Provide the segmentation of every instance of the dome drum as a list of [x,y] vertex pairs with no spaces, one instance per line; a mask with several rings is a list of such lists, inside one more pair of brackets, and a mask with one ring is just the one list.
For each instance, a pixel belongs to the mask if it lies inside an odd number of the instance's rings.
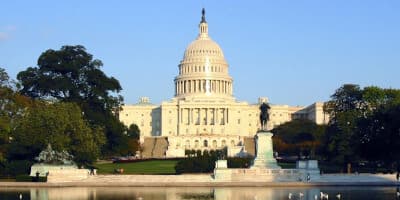
[[208,25],[203,16],[199,26],[199,34],[195,41],[188,45],[185,51],[184,56],[178,67],[179,69],[179,74],[175,79],[175,96],[179,98],[184,98],[190,96],[201,96],[206,97],[221,96],[232,97],[233,90],[232,83],[233,81],[228,72],[228,64],[225,60],[223,52],[219,45],[208,36]]

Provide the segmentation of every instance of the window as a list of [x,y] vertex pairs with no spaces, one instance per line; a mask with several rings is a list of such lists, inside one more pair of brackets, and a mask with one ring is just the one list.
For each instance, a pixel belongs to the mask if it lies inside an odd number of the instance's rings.
[[226,140],[222,140],[221,145],[223,147],[227,146],[226,145]]
[[203,141],[203,146],[206,147],[208,147],[208,141],[206,140]]
[[215,140],[213,140],[212,145],[213,148],[217,148],[217,141]]

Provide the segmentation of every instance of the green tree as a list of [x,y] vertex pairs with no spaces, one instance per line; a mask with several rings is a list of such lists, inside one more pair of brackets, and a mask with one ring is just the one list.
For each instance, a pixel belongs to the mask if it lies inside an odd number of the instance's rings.
[[357,128],[357,120],[363,115],[363,111],[362,107],[363,103],[362,98],[362,91],[358,85],[350,84],[346,84],[335,91],[335,93],[331,96],[331,100],[324,104],[324,111],[330,115],[330,121],[327,128],[324,141],[325,151],[331,161],[343,164],[355,159],[357,159],[354,150],[354,146],[357,146],[358,140],[352,139]]
[[303,120],[297,119],[283,124],[273,129],[272,132],[275,134],[273,138],[274,146],[277,151],[281,154],[297,155],[301,154],[312,157],[316,156],[317,151],[321,144],[322,139],[324,135],[325,129],[325,125],[319,125],[309,120]]
[[358,148],[359,153],[364,159],[375,161],[383,161],[389,166],[394,163],[397,163],[397,166],[400,167],[400,115],[400,90],[390,89],[383,89],[374,87],[374,88],[369,87],[364,89],[364,92],[367,100],[366,105],[369,105],[370,111],[368,114],[360,118],[357,125],[358,126],[357,137],[360,142]]
[[50,49],[41,54],[37,63],[37,67],[30,67],[18,74],[17,78],[20,82],[22,86],[21,93],[29,96],[33,98],[48,99],[54,99],[65,102],[74,102],[78,104],[83,111],[86,118],[92,126],[103,126],[107,140],[106,146],[102,149],[104,153],[117,153],[121,150],[121,146],[127,146],[124,135],[125,127],[115,116],[120,109],[122,98],[118,93],[122,89],[117,79],[108,76],[100,69],[103,64],[99,59],[93,59],[92,55],[86,52],[86,49],[80,45],[76,46],[64,46],[59,50],[54,50]]
[[4,168],[0,171],[7,171],[3,169],[5,168],[7,163],[8,150],[10,142],[10,138],[12,138],[12,131],[15,127],[16,122],[23,116],[25,109],[31,105],[32,101],[28,98],[19,94],[19,93],[14,90],[14,84],[4,69],[0,68],[0,168]]
[[138,140],[140,137],[140,131],[139,127],[135,124],[131,124],[128,129],[127,131],[127,135],[131,138],[136,139]]
[[[372,150],[371,144],[377,144],[376,149],[385,140],[392,140],[391,136],[385,131],[391,129],[386,127],[395,127],[394,122],[387,117],[390,115],[394,116],[393,111],[400,103],[400,91],[395,89],[384,89],[374,86],[366,87],[362,89],[357,85],[347,84],[339,88],[331,97],[332,99],[324,105],[324,110],[330,114],[331,118],[326,133],[325,142],[326,152],[329,156],[331,160],[340,163],[350,162],[357,159],[361,156],[368,159],[376,159],[378,155],[386,157],[376,152],[370,152],[369,156],[366,153],[366,147]],[[386,130],[379,130],[379,127],[384,129]],[[387,147],[391,147],[389,144]],[[391,159],[385,159],[387,161]]]
[[53,149],[59,151],[66,150],[74,156],[75,161],[81,164],[88,163],[92,163],[99,156],[100,150],[99,146],[104,145],[105,139],[101,128],[91,128],[83,118],[81,109],[75,103],[56,103],[38,102],[32,107],[28,109],[24,117],[19,120],[13,133],[13,139],[11,145],[9,156],[11,160],[33,160],[48,144],[52,145]]
[[127,131],[128,141],[128,154],[135,155],[137,151],[141,150],[140,149],[140,144],[139,140],[140,136],[140,131],[139,127],[135,124],[131,124],[128,129]]

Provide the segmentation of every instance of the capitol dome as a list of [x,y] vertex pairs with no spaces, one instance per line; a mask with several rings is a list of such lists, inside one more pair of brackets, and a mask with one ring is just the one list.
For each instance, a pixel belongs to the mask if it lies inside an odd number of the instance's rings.
[[184,56],[178,67],[179,67],[179,74],[175,79],[175,84],[176,88],[175,95],[176,97],[201,96],[227,96],[232,97],[232,79],[229,75],[228,70],[228,65],[224,57],[223,51],[218,44],[209,37],[208,32],[208,25],[205,19],[205,12],[203,8],[201,21],[199,25],[199,35],[193,42],[189,44],[185,51]]

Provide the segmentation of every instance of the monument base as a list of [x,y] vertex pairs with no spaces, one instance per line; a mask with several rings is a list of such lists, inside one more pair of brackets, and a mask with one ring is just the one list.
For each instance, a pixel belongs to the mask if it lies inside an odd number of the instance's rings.
[[35,177],[38,175],[40,177],[46,177],[49,173],[50,170],[62,170],[73,169],[77,169],[79,168],[75,165],[54,165],[41,163],[37,163],[31,166],[30,176]]
[[267,131],[259,131],[256,136],[256,157],[251,168],[252,169],[281,169],[280,165],[279,167],[276,160],[273,156],[273,147],[272,138],[273,134],[271,132]]
[[251,169],[259,168],[262,169],[280,169],[282,168],[278,165],[276,160],[274,159],[268,159],[256,158],[253,162],[253,166],[252,164]]

